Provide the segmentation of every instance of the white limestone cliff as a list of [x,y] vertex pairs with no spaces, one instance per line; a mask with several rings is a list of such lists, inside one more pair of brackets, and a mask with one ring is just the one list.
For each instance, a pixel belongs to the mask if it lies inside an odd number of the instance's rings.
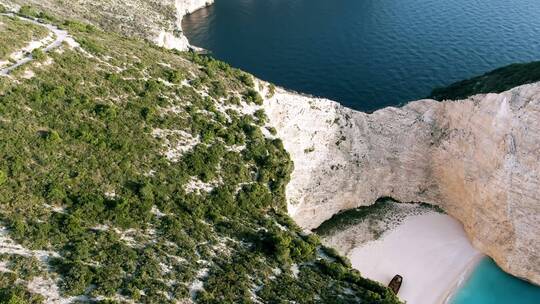
[[289,213],[299,225],[307,229],[313,229],[339,211],[372,204],[380,197],[391,197],[404,202],[429,202],[437,205],[462,222],[468,235],[475,247],[493,258],[507,272],[540,285],[540,83],[522,86],[500,94],[477,95],[465,100],[439,102],[432,100],[415,101],[401,108],[390,107],[368,114],[346,108],[333,101],[298,95],[279,89],[273,97],[265,101],[265,110],[295,165],[287,191]]
[[160,46],[170,49],[175,49],[185,51],[192,47],[182,31],[181,24],[183,17],[188,14],[212,4],[215,0],[175,0],[174,5],[176,9],[176,20],[174,33],[166,30],[162,30],[155,39],[155,43]]

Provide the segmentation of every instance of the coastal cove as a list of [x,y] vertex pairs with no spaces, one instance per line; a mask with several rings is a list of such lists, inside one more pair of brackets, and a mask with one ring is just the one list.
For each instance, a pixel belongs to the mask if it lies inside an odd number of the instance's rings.
[[[439,303],[452,304],[502,304],[507,303],[536,304],[540,298],[540,288],[510,275],[501,270],[490,258],[483,255],[472,247],[460,223],[449,216],[429,209],[419,207],[414,204],[395,204],[385,211],[381,210],[381,203],[366,208],[355,217],[353,210],[348,211],[349,215],[336,217],[322,225],[316,232],[323,234],[323,242],[349,258],[354,268],[361,270],[363,275],[383,283],[389,282],[396,272],[406,278],[398,295],[408,303],[423,304]],[[328,224],[333,221],[334,228],[327,228]]]
[[389,282],[396,273],[405,278],[398,294],[400,298],[408,303],[423,304],[442,303],[459,284],[461,280],[476,264],[483,255],[471,245],[461,224],[455,219],[445,214],[440,210],[426,204],[406,204],[380,199],[375,205],[349,210],[335,216],[314,231],[322,237],[323,242],[349,258],[354,268],[359,269],[362,274],[384,284]]
[[453,0],[449,1],[425,0],[400,1],[392,0],[310,0],[276,0],[260,1],[218,0],[212,5],[194,12],[183,19],[182,26],[184,33],[192,44],[209,50],[215,57],[251,73],[260,78],[292,90],[330,99],[357,110],[370,112],[388,106],[395,106],[428,96],[432,89],[474,76],[513,63],[540,60],[540,43],[537,38],[540,25],[540,3],[534,0],[512,1],[497,0],[481,1]]
[[[439,2],[435,0],[410,0],[410,7],[397,0],[138,0],[122,1],[0,0],[0,277],[0,303],[19,304],[225,304],[230,303],[365,304],[540,304],[540,61],[508,65],[477,76],[433,89],[427,98],[410,101],[401,95],[427,86],[433,79],[450,77],[446,69],[461,70],[463,62],[485,64],[492,56],[527,53],[540,23],[529,20],[539,6],[529,0],[512,5],[493,0]],[[258,6],[262,17],[248,20],[226,12],[236,29],[222,36],[224,43],[247,30],[261,33],[234,51],[239,54],[256,53],[261,44],[280,43],[274,59],[255,58],[254,65],[270,64],[285,75],[289,65],[292,78],[326,91],[320,94],[238,68],[239,64],[218,59],[187,36],[181,21],[216,8],[225,2],[249,15]],[[331,96],[329,88],[339,93],[372,93],[360,103]],[[444,66],[433,58],[444,54],[459,51],[463,58],[448,56]],[[426,36],[449,45],[425,44]],[[485,49],[467,49],[472,39]],[[416,72],[425,73],[424,80],[410,76]],[[296,61],[300,70],[286,63]],[[436,35],[431,30],[447,30]]]
[[[327,0],[306,4],[305,1],[293,1],[286,4],[281,1],[260,2],[223,0],[210,7],[201,9],[184,18],[183,27],[191,44],[208,49],[216,57],[250,72],[263,79],[271,81],[287,88],[340,101],[343,105],[359,110],[371,112],[389,106],[396,106],[428,95],[433,88],[483,73],[500,66],[516,62],[526,62],[540,59],[540,46],[534,38],[535,21],[528,19],[540,13],[540,5],[529,1],[521,7],[510,7],[501,1],[494,1],[492,11],[487,12],[483,3],[473,3],[468,6],[460,1],[450,1],[448,8],[439,10],[429,20],[438,22],[436,29],[441,30],[454,19],[462,19],[464,28],[457,25],[449,28],[449,35],[442,35],[438,32],[436,37],[443,36],[452,41],[436,41],[426,33],[424,44],[416,42],[400,47],[391,44],[396,41],[403,43],[407,40],[407,35],[401,36],[391,42],[379,40],[385,33],[377,35],[368,30],[371,41],[364,44],[381,49],[368,50],[363,46],[365,52],[349,53],[332,49],[335,44],[327,38],[349,43],[341,48],[362,49],[347,37],[332,37],[331,31],[351,33],[326,24],[332,18],[314,17],[315,12],[324,12],[323,16],[334,13],[336,8],[329,8]],[[453,280],[449,287],[461,286],[454,294],[451,289],[446,292],[454,295],[445,302],[455,304],[477,303],[475,299],[489,299],[482,303],[508,303],[508,299],[503,296],[495,299],[488,297],[492,289],[497,288],[506,296],[527,292],[527,298],[514,303],[536,303],[540,298],[540,288],[504,273],[489,259],[480,260],[477,256],[471,265],[478,265],[472,271],[466,267],[462,268],[463,276],[457,286]],[[403,13],[408,22],[415,18],[415,27],[425,27],[414,13],[427,12],[429,8],[418,9],[415,5],[410,5],[410,11],[393,8],[381,9],[388,16]],[[299,19],[299,11],[311,11],[311,16],[304,17],[313,25],[324,25],[326,29],[306,27]],[[390,23],[394,35],[402,35],[395,32],[397,27],[414,35],[414,28]],[[282,34],[286,32],[281,26],[287,27],[292,24],[299,28],[299,32],[292,31],[293,38]],[[274,9],[285,21],[276,23],[274,19],[265,19]],[[451,15],[465,6],[467,8],[457,17]],[[511,14],[516,18],[496,15],[502,11]],[[247,24],[264,24],[263,30]],[[490,279],[487,284],[479,284],[487,275]],[[353,266],[364,273],[363,268],[353,261]],[[358,13],[362,9],[349,9],[350,14]],[[493,30],[493,19],[501,27]],[[389,55],[380,50],[389,50],[397,52]],[[433,1],[422,2],[429,6],[436,5]],[[373,17],[371,21],[375,24],[381,19]],[[528,20],[524,24],[514,23],[518,20]],[[486,38],[487,32],[498,37]],[[505,290],[502,286],[512,285],[511,289]],[[354,56],[367,56],[360,60]],[[516,39],[517,30],[522,36]],[[372,1],[367,1],[374,10]],[[348,10],[338,10],[343,14]]]

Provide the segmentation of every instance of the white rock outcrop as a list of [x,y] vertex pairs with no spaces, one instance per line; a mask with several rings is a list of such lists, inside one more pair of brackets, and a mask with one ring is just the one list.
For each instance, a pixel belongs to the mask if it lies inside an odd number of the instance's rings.
[[187,39],[183,34],[176,36],[171,32],[161,31],[154,41],[155,44],[161,47],[168,48],[166,49],[188,50],[190,45]]
[[391,197],[404,202],[428,202],[438,205],[462,222],[473,245],[494,259],[505,271],[540,285],[540,83],[521,86],[500,94],[477,95],[465,100],[438,102],[430,99],[412,102],[401,108],[390,107],[368,114],[346,108],[333,101],[298,95],[279,89],[273,97],[265,101],[265,111],[296,165],[287,189],[289,213],[301,227],[312,229],[342,210],[373,204],[379,197]]
[[174,5],[176,9],[176,16],[177,20],[175,26],[176,26],[175,33],[162,30],[156,38],[155,43],[159,46],[171,49],[177,49],[182,51],[186,51],[192,47],[182,31],[181,22],[184,16],[204,7],[211,5],[215,0],[175,0]]
[[214,3],[214,0],[175,0],[175,6],[177,9],[177,16],[181,19],[182,19],[184,15],[192,13],[197,10],[210,5]]

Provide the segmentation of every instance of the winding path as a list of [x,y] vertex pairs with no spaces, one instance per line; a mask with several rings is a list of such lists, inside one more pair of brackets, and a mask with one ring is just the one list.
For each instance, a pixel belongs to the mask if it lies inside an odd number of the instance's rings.
[[[56,39],[44,48],[43,49],[44,52],[48,52],[60,46],[65,40],[68,36],[68,32],[60,29],[54,25],[42,23],[35,20],[16,15],[12,13],[5,14],[0,15],[16,17],[20,19],[46,28],[55,34]],[[39,46],[28,50],[29,54],[19,60],[13,64],[7,67],[0,70],[0,76],[8,76],[10,72],[18,67],[23,65],[33,60],[33,56],[29,53],[42,46]]]

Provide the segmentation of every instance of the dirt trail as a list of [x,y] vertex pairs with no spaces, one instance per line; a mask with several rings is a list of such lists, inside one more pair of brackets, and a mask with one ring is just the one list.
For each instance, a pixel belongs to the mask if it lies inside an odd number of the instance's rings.
[[[60,29],[54,25],[42,23],[36,20],[31,19],[19,16],[14,14],[9,13],[7,14],[3,14],[1,15],[16,17],[20,19],[46,28],[56,36],[55,40],[42,49],[44,52],[48,52],[60,46],[65,40],[68,36],[67,31]],[[8,76],[10,72],[18,67],[27,63],[33,60],[33,57],[30,53],[35,49],[41,47],[41,45],[29,50],[28,51],[28,55],[18,60],[14,63],[0,70],[0,76]]]

